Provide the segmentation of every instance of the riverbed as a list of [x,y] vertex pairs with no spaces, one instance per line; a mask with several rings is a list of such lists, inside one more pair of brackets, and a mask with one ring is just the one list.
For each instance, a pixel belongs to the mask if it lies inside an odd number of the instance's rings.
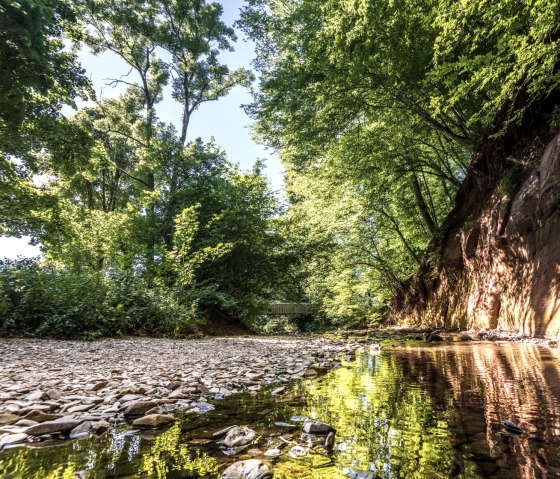
[[[252,391],[207,400],[212,407],[203,413],[175,410],[176,422],[164,431],[136,431],[118,422],[101,436],[91,435],[71,441],[53,440],[50,444],[30,443],[0,452],[0,477],[7,478],[214,478],[235,461],[251,458],[269,460],[278,479],[352,477],[368,479],[433,478],[560,478],[560,353],[542,345],[482,341],[425,343],[418,341],[388,342],[380,349],[366,341],[356,357],[342,356],[334,369],[322,377],[294,379],[284,384],[285,389],[273,395],[280,385],[274,384]],[[233,425],[246,425],[258,433],[253,443],[235,451],[225,449],[218,431]],[[321,447],[321,441],[301,435],[305,418],[326,423],[337,431],[332,451]],[[516,435],[502,425],[508,419],[524,431]],[[290,452],[298,444],[305,452],[296,458]],[[278,457],[266,457],[263,453],[276,449],[281,453]]]

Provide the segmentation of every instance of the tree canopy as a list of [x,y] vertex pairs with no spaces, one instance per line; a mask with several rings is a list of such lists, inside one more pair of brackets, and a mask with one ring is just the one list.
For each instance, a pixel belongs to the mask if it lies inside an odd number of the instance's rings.
[[[134,0],[0,1],[0,235],[29,235],[43,248],[40,262],[4,263],[0,269],[0,308],[5,318],[2,329],[35,334],[65,329],[57,323],[46,328],[25,291],[35,289],[58,315],[74,325],[81,313],[92,335],[139,331],[148,334],[188,334],[201,321],[218,317],[257,322],[272,300],[310,303],[317,324],[355,324],[382,319],[394,298],[402,294],[432,245],[440,239],[447,215],[457,204],[457,192],[471,171],[471,157],[484,140],[498,136],[530,114],[535,104],[559,88],[560,9],[557,1],[343,0],[246,0],[238,25],[256,45],[254,68],[230,69],[222,58],[236,43],[236,28],[223,22],[221,4],[204,0]],[[281,202],[270,190],[259,160],[251,171],[240,171],[217,144],[191,137],[190,128],[203,104],[219,100],[236,87],[252,88],[253,102],[245,108],[255,121],[255,138],[276,150],[286,170],[286,202]],[[121,95],[97,99],[76,56],[80,48],[118,57],[128,72],[109,81]],[[179,107],[179,119],[160,118],[162,102],[171,98]],[[65,312],[57,296],[84,299],[82,306]],[[73,114],[62,115],[63,106],[76,108],[77,98],[88,101]],[[97,284],[99,295],[81,294]],[[103,304],[101,321],[93,303]],[[549,123],[560,117],[555,109]]]

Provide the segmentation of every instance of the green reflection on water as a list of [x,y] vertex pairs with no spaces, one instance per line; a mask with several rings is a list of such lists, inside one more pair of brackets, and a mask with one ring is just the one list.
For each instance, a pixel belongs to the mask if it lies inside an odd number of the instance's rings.
[[[77,472],[85,472],[86,478],[174,478],[215,477],[232,461],[249,457],[246,450],[233,457],[225,456],[212,436],[214,431],[233,424],[247,424],[261,435],[253,449],[283,446],[284,453],[291,447],[280,440],[279,435],[292,442],[299,441],[301,424],[292,431],[273,425],[277,421],[288,422],[293,415],[303,415],[329,423],[337,430],[335,451],[331,458],[320,450],[296,461],[283,454],[274,465],[277,479],[314,478],[344,478],[343,467],[374,471],[380,479],[417,478],[560,478],[560,379],[557,353],[530,346],[484,344],[401,347],[376,354],[359,354],[355,363],[346,364],[320,379],[292,384],[286,395],[274,398],[266,391],[256,397],[246,395],[218,402],[216,410],[203,416],[181,415],[176,425],[157,435],[126,436],[121,428],[99,438],[89,438],[41,449],[21,447],[0,453],[0,476],[6,478],[74,478]],[[518,438],[500,436],[504,419],[515,419],[528,433]]]

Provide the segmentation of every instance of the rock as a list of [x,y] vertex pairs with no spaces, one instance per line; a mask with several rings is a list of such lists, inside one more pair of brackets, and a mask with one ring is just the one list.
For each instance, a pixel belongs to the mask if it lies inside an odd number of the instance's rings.
[[308,421],[310,419],[306,416],[292,416],[290,419],[291,422],[304,422],[304,423]]
[[92,426],[92,422],[90,421],[86,421],[82,423],[81,423],[70,432],[69,437],[73,439],[81,437],[87,434],[91,430]]
[[167,387],[171,390],[173,391],[181,387],[182,386],[182,382],[180,381],[170,381],[170,382]]
[[64,417],[50,421],[46,421],[41,423],[34,426],[29,427],[25,432],[30,435],[36,436],[53,433],[60,432],[67,432],[72,430],[78,426],[82,422],[73,418],[65,417]]
[[283,428],[295,428],[298,426],[295,424],[289,423],[282,421],[275,421],[274,424],[275,426]]
[[104,381],[97,382],[91,389],[91,391],[98,391],[107,387],[109,383],[109,381],[107,380],[102,380]]
[[331,432],[336,433],[336,430],[331,426],[325,423],[320,422],[306,421],[303,426],[303,430],[305,433],[326,436]]
[[247,378],[252,381],[256,381],[263,378],[264,377],[264,373],[263,372],[255,373],[247,372],[246,375]]
[[26,397],[27,402],[28,401],[33,401],[31,402],[40,401],[48,398],[47,394],[40,390],[36,390],[32,392]]
[[211,435],[214,437],[219,437],[223,436],[227,433],[232,429],[239,426],[233,425],[231,426],[230,426],[215,432]]
[[18,444],[26,442],[29,436],[27,434],[23,433],[17,433],[15,434],[11,434],[4,436],[0,438],[0,448],[11,445]]
[[36,410],[32,410],[25,415],[24,418],[30,420],[40,423],[48,421],[52,421],[61,418],[62,416],[55,414],[49,414],[42,411]]
[[8,413],[4,413],[6,414],[0,414],[0,426],[5,425],[10,425],[16,423],[19,419],[20,421],[21,417],[14,414]]
[[332,430],[327,436],[325,440],[324,446],[325,450],[329,452],[333,450],[335,441],[335,434]]
[[136,417],[144,415],[148,411],[158,406],[157,402],[145,400],[139,400],[141,401],[136,401],[130,404],[129,405],[124,412],[125,417]]
[[182,388],[177,388],[170,393],[168,397],[172,399],[189,399],[190,395],[185,393]]
[[231,429],[226,436],[223,443],[227,448],[233,448],[241,446],[246,445],[252,442],[256,436],[256,432],[253,430],[245,426],[239,426]]
[[554,340],[549,340],[547,343],[547,345],[551,348],[557,348],[558,346],[558,341]]
[[286,387],[284,386],[277,388],[271,392],[271,395],[276,396],[274,395],[279,395],[283,394],[286,390]]
[[87,411],[93,407],[95,405],[93,404],[81,404],[83,405],[78,405],[68,408],[68,412],[70,413],[83,412]]
[[159,409],[159,405],[158,407],[153,408],[149,410],[145,413],[145,415],[160,414],[161,412],[160,407]]
[[304,373],[304,377],[307,378],[313,378],[317,376],[318,375],[317,371],[313,368],[309,367]]
[[274,449],[270,449],[265,452],[264,453],[265,456],[270,457],[279,457],[281,453],[281,451],[277,448],[272,448]]
[[431,331],[433,332],[426,333],[425,338],[426,342],[440,342],[444,340],[443,337],[439,334],[439,331]]
[[38,422],[36,421],[25,419],[21,419],[15,423],[15,426],[25,427],[29,427],[38,424]]
[[124,403],[131,401],[136,401],[141,399],[143,397],[142,396],[138,394],[134,394],[130,393],[131,394],[125,394],[120,397],[120,401]]
[[100,421],[93,422],[92,425],[92,431],[96,434],[101,434],[105,432],[110,428],[110,424],[107,421],[103,420],[98,420]]
[[50,389],[46,391],[46,395],[52,400],[58,400],[62,398],[62,396],[61,392],[55,389]]
[[139,428],[144,429],[154,429],[163,427],[171,424],[175,422],[175,418],[173,416],[160,414],[152,414],[137,419],[133,421],[132,425]]
[[524,433],[524,430],[522,429],[514,423],[508,420],[506,420],[503,424],[507,432],[519,435]]
[[234,463],[225,470],[220,477],[222,479],[271,479],[274,475],[272,466],[267,462],[256,459],[247,459],[249,460],[239,461]]
[[299,445],[295,445],[289,450],[288,455],[290,457],[296,459],[298,459],[307,455],[309,451],[309,449],[301,446]]
[[216,408],[212,405],[201,401],[193,405],[193,408],[188,411],[191,412],[195,412],[201,414],[203,414],[214,410]]
[[470,335],[466,334],[464,334],[459,337],[460,341],[472,341],[473,339]]
[[376,474],[372,471],[363,470],[351,468],[344,468],[342,471],[346,476],[352,479],[377,479],[377,478]]

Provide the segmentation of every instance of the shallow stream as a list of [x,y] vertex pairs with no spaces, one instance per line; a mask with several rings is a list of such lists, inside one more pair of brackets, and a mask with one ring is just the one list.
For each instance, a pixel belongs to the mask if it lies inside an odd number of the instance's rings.
[[[290,384],[282,396],[271,396],[270,391],[263,391],[256,396],[244,395],[213,402],[217,409],[202,415],[182,415],[173,427],[157,434],[132,434],[124,428],[117,428],[101,436],[54,444],[49,447],[18,447],[0,452],[0,477],[17,479],[124,478],[216,478],[227,465],[240,458],[259,457],[259,452],[279,447],[283,454],[273,461],[276,479],[357,477],[386,479],[415,478],[560,478],[560,352],[545,347],[525,344],[456,342],[435,344],[408,343],[375,351],[359,353],[355,361],[342,363],[341,367],[320,378]],[[286,454],[294,443],[301,442],[301,416],[329,423],[337,430],[333,454],[329,455],[319,446],[303,457],[294,460]],[[233,456],[225,455],[213,433],[233,424],[250,426],[260,435],[255,443]],[[510,435],[501,424],[509,419],[526,431],[520,435]]]

